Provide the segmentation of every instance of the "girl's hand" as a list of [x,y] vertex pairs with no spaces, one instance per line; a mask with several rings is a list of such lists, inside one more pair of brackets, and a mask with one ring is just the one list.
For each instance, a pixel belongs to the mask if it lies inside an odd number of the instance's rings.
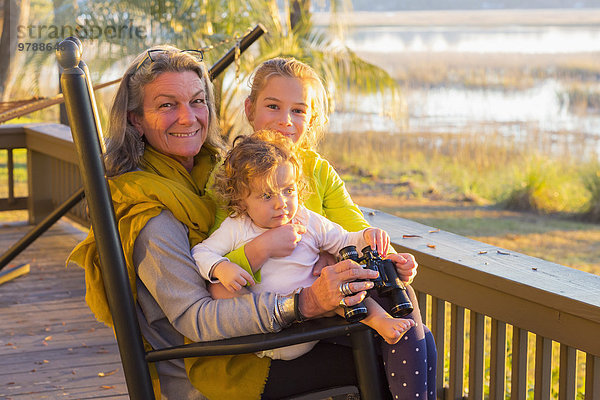
[[251,274],[236,264],[228,261],[222,261],[215,266],[212,274],[214,278],[218,279],[221,284],[230,292],[237,292],[247,285],[254,285],[255,282]]
[[418,265],[413,255],[409,253],[399,253],[397,254],[390,254],[385,258],[392,260],[394,263],[399,276],[402,281],[409,284],[411,283],[417,274]]
[[370,245],[372,249],[377,251],[381,257],[385,257],[388,252],[390,244],[390,240],[389,235],[385,231],[378,228],[367,228],[363,233],[364,239],[368,245]]
[[313,267],[313,275],[316,276],[320,276],[322,269],[327,266],[336,264],[337,260],[336,260],[335,256],[330,253],[323,251],[322,250],[319,254],[319,258],[318,260]]

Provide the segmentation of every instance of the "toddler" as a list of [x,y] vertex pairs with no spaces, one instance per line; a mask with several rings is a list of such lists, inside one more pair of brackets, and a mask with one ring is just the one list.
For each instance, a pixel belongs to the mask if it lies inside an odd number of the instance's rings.
[[[361,248],[367,245],[376,246],[373,237],[381,238],[389,244],[389,239],[384,231],[376,228],[368,228],[350,234],[338,225],[311,211],[299,204],[299,197],[304,188],[299,161],[294,151],[292,141],[274,131],[262,130],[248,137],[239,137],[215,177],[214,193],[226,203],[229,215],[212,235],[192,249],[192,254],[204,278],[211,282],[213,296],[229,297],[244,293],[246,289],[252,292],[268,292],[288,293],[300,287],[310,286],[316,278],[312,273],[312,267],[317,261],[321,250],[336,254],[343,247],[351,245]],[[277,230],[277,237],[295,247],[290,255],[281,256],[273,255],[260,266],[253,265],[249,271],[244,269],[223,256],[268,230]],[[390,344],[398,342],[404,333],[415,324],[411,319],[392,318],[381,306],[371,299],[366,298],[368,315],[362,322],[373,328]],[[313,342],[268,351],[261,354],[276,359],[293,359],[309,351],[317,342]],[[278,244],[273,242],[273,247],[278,248]],[[296,237],[291,242],[288,237]]]

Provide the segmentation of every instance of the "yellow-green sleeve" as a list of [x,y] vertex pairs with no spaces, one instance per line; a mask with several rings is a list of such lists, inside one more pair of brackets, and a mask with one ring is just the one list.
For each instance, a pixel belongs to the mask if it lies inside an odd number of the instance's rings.
[[320,157],[316,152],[308,151],[303,154],[303,173],[309,180],[309,184],[310,194],[304,203],[307,208],[326,217],[330,220],[340,225],[349,232],[355,232],[366,228],[370,226],[366,220],[358,207],[352,200],[346,189],[343,181],[334,169],[329,162]]

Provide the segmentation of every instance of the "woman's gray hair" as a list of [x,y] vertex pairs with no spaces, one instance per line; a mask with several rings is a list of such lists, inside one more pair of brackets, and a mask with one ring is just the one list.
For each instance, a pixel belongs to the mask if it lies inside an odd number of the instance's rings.
[[144,87],[155,80],[159,75],[165,72],[180,72],[191,71],[196,72],[204,83],[209,115],[208,131],[205,143],[219,149],[223,148],[218,126],[213,86],[204,63],[199,61],[195,57],[172,46],[163,45],[153,47],[149,50],[163,50],[168,56],[157,57],[152,61],[148,59],[148,49],[136,57],[127,69],[117,91],[111,108],[106,138],[106,144],[105,163],[107,176],[115,176],[136,169],[143,154],[141,142],[140,134],[128,119],[128,111],[143,115],[143,107]]

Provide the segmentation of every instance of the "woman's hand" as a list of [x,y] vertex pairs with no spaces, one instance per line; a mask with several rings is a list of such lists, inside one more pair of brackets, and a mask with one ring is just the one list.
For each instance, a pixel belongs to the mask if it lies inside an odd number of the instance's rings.
[[399,253],[397,254],[389,254],[386,258],[391,260],[395,265],[396,269],[401,280],[406,283],[410,284],[413,280],[417,274],[417,269],[418,265],[413,255],[409,253]]
[[390,239],[388,234],[384,230],[377,228],[366,228],[363,233],[363,237],[366,242],[372,249],[377,251],[381,257],[385,257],[388,252],[390,244]]
[[[343,297],[345,300],[345,304],[349,306],[357,304],[365,298],[367,290],[373,287],[373,282],[369,281],[363,282],[353,282],[357,280],[373,279],[379,276],[377,272],[364,268],[351,260],[345,260],[334,265],[323,267],[321,274],[311,286],[303,289],[300,294],[299,303],[300,312],[307,318],[313,318],[333,310],[338,306]],[[355,294],[345,297],[340,290],[340,285],[346,282],[352,282],[349,284],[350,290]]]

